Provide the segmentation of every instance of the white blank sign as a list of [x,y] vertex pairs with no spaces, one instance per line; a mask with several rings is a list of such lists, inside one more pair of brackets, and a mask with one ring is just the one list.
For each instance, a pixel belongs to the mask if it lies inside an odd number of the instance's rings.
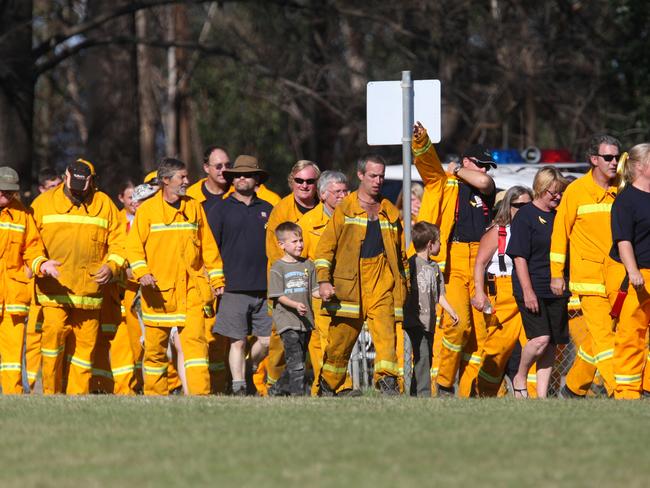
[[[401,81],[377,81],[367,83],[367,139],[368,145],[402,145],[402,94]],[[427,129],[430,138],[433,143],[438,143],[441,138],[441,86],[439,80],[417,80],[413,82],[414,102],[414,121],[420,121]]]

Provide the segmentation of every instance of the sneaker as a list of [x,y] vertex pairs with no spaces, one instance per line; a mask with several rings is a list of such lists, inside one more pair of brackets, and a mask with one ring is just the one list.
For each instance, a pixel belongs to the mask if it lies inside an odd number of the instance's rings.
[[247,396],[246,388],[241,388],[232,392],[232,396],[241,397]]
[[344,389],[337,392],[337,396],[344,397],[359,397],[363,396],[362,390],[356,389],[346,388],[348,389]]
[[319,381],[319,385],[318,396],[321,397],[332,397],[336,396],[336,392],[330,388],[328,384],[321,378]]
[[391,376],[384,376],[377,381],[377,385],[382,395],[387,396],[396,396],[400,395],[400,393],[396,378]]
[[449,388],[443,386],[439,384],[436,384],[437,394],[436,396],[441,398],[446,397],[454,397],[455,393],[455,391],[453,387]]
[[558,394],[558,398],[567,399],[583,399],[586,398],[582,395],[577,394],[570,390],[568,386],[566,384],[559,390]]

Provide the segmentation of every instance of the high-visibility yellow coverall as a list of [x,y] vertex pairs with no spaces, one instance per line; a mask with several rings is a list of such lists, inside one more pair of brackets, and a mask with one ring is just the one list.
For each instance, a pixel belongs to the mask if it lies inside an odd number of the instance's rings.
[[168,365],[167,350],[171,327],[178,326],[184,355],[184,362],[190,394],[210,394],[207,342],[205,332],[204,306],[211,306],[214,298],[210,286],[216,288],[224,286],[223,266],[218,248],[208,227],[204,211],[200,203],[189,197],[181,197],[179,210],[164,201],[162,191],[140,205],[127,240],[127,255],[134,277],[139,279],[146,274],[152,274],[156,281],[156,287],[141,287],[142,297],[142,314],[145,327],[144,378],[144,394],[168,395],[167,370]]
[[358,202],[358,192],[353,192],[340,203],[323,232],[317,246],[315,263],[318,281],[332,283],[336,294],[333,300],[323,303],[323,308],[332,318],[320,378],[334,391],[339,390],[346,378],[348,361],[355,342],[365,319],[368,324],[376,350],[374,373],[375,383],[384,376],[398,377],[398,368],[396,352],[395,320],[403,321],[403,308],[408,286],[408,263],[405,252],[403,231],[398,210],[385,198],[380,202],[379,221],[385,253],[375,257],[359,259],[361,246],[366,234],[367,215]]
[[[481,359],[480,351],[486,335],[484,315],[471,307],[470,300],[474,292],[473,272],[479,242],[451,242],[456,215],[456,208],[459,191],[459,181],[455,176],[446,173],[426,132],[419,137],[412,140],[412,147],[416,166],[425,185],[425,189],[418,217],[418,221],[427,221],[437,225],[440,229],[441,250],[435,259],[445,274],[446,294],[447,299],[459,316],[459,323],[454,327],[445,313],[442,318],[443,328],[442,344],[439,361],[433,362],[437,369],[437,384],[451,389],[455,383],[458,371],[462,375],[468,363],[478,365]],[[469,396],[469,387],[457,392],[462,396]],[[465,380],[464,385],[472,383]]]
[[[285,253],[279,247],[275,233],[275,229],[282,223],[288,221],[297,223],[303,215],[298,208],[293,194],[289,194],[280,200],[280,201],[274,208],[267,223],[266,234],[266,243],[267,265],[268,269],[278,259],[282,257]],[[277,333],[274,324],[269,342],[269,349],[267,367],[267,384],[270,388],[280,377],[285,367],[284,349],[282,341],[280,337]]]
[[[605,260],[610,251],[612,244],[610,217],[611,209],[617,191],[615,187],[604,189],[595,182],[591,171],[584,176],[571,183],[566,189],[557,210],[551,241],[550,262],[552,278],[563,278],[568,248],[570,255],[570,273],[569,290],[580,297],[582,311],[591,339],[594,353],[588,354],[583,350],[584,355],[593,357],[609,394],[613,393],[615,386],[613,369],[614,335],[610,313],[611,307],[607,298],[605,283]],[[588,377],[573,384],[584,384],[590,381]]]
[[7,206],[0,209],[0,368],[3,394],[18,394],[23,392],[22,379],[22,362],[25,318],[28,314],[32,294],[30,289],[31,279],[27,276],[25,266],[29,267],[34,274],[38,274],[42,263],[46,261],[44,246],[33,219],[19,200],[13,199]]
[[25,364],[27,380],[30,392],[34,391],[35,386],[38,375],[41,368],[41,341],[43,317],[40,305],[37,306],[34,295],[34,284],[30,282],[30,291],[32,295],[25,334]]
[[102,265],[107,265],[115,277],[124,263],[124,232],[120,224],[119,211],[107,195],[99,191],[91,191],[84,202],[77,207],[65,193],[63,184],[38,196],[32,204],[35,219],[49,257],[61,263],[59,278],[36,277],[36,298],[43,310],[43,321],[41,345],[44,394],[63,393],[63,378],[64,348],[67,341],[70,346],[67,353],[71,355],[67,384],[67,394],[85,394],[89,392],[93,355],[99,327],[99,314],[103,299],[103,287],[95,282],[94,275]]
[[[314,311],[315,327],[311,334],[308,349],[314,373],[314,380],[311,391],[313,397],[318,394],[318,381],[322,365],[324,352],[326,348],[328,339],[329,328],[331,320],[330,316],[319,313],[321,306],[321,299],[312,299]],[[303,231],[304,248],[303,255],[313,261],[316,259],[316,247],[325,228],[331,217],[326,212],[323,204],[319,203],[316,207],[302,216],[298,222]],[[343,390],[352,389],[352,379],[348,373],[346,379],[340,389]]]

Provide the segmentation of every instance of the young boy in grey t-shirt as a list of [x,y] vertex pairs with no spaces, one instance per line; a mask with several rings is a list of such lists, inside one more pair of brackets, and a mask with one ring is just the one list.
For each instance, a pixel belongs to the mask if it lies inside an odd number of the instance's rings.
[[[411,276],[411,289],[406,301],[404,326],[405,336],[405,390],[407,394],[422,396],[431,396],[431,377],[432,349],[436,320],[436,306],[438,302],[454,321],[454,325],[458,323],[458,316],[446,299],[445,292],[444,277],[437,263],[429,258],[438,254],[440,250],[439,228],[428,222],[419,222],[412,228],[412,240],[416,254],[409,259],[409,265]],[[413,356],[413,374],[409,385],[411,366],[411,352]]]
[[[275,234],[279,244],[284,253],[283,257],[273,263],[270,270],[268,289],[268,298],[273,301],[273,318],[277,331],[283,342],[285,351],[286,367],[281,377],[275,385],[280,385],[269,391],[270,395],[289,394],[293,396],[301,396],[305,394],[305,358],[311,331],[314,327],[314,320],[311,297],[318,296],[318,284],[316,277],[314,264],[309,260],[301,257],[304,246],[301,227],[292,222],[285,222],[276,227]],[[282,390],[288,382],[287,392]]]

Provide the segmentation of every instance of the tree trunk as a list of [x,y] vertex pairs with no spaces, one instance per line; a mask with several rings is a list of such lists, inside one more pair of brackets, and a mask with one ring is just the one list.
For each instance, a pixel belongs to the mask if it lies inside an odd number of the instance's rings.
[[[94,163],[99,177],[100,188],[109,193],[114,194],[121,183],[128,177],[139,182],[142,177],[140,161],[138,100],[137,91],[138,87],[136,49],[134,45],[112,45],[93,48],[84,54],[81,66],[86,92],[88,135],[86,155],[90,161]],[[97,31],[97,35],[101,37],[115,36],[135,37],[135,20],[133,15],[125,15],[102,25]],[[90,18],[104,12],[129,3],[131,0],[96,0],[88,3]]]
[[[138,81],[138,90],[140,125],[140,160],[146,173],[157,167],[156,159],[155,135],[156,131],[156,102],[154,96],[152,74],[154,68],[152,60],[152,50],[149,46],[139,45],[137,49]],[[136,13],[136,30],[138,38],[148,38],[148,28],[147,21],[150,14],[148,10],[141,10]]]
[[31,181],[32,163],[34,87],[35,81],[33,77],[31,52],[32,44],[32,0],[7,0],[0,3],[0,165],[9,165],[19,173],[22,189],[29,188]]

